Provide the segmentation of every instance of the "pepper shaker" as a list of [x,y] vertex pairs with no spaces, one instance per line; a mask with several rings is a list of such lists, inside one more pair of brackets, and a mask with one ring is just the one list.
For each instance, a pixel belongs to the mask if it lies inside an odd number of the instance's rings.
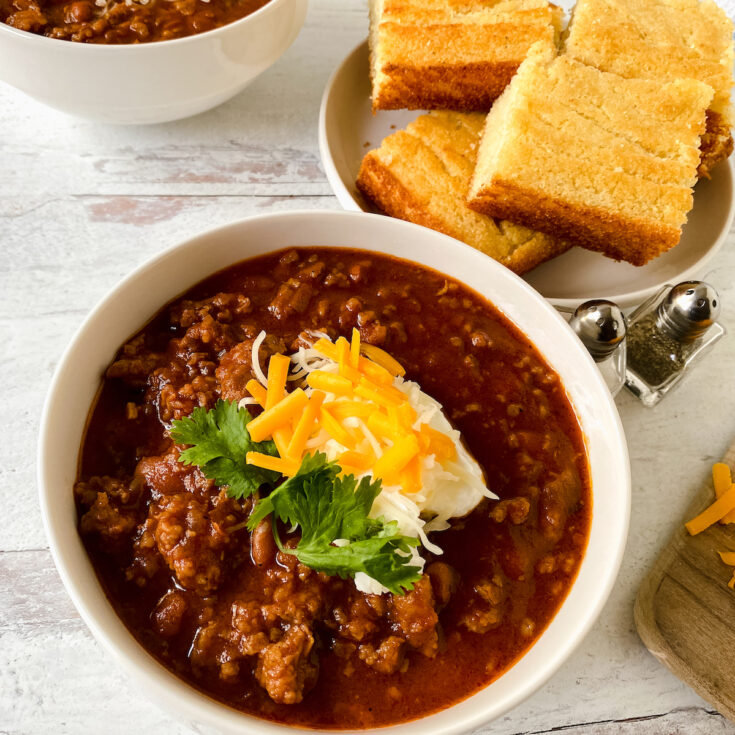
[[628,359],[625,381],[626,387],[648,407],[654,406],[672,389],[676,386],[697,360],[701,359],[726,332],[725,328],[717,322],[720,310],[720,300],[714,288],[703,281],[687,281],[673,287],[668,284],[638,308],[630,317],[628,335]]
[[624,383],[626,358],[626,321],[621,309],[613,302],[599,299],[585,302],[578,307],[572,315],[569,324],[585,346],[594,360],[613,396],[617,395]]

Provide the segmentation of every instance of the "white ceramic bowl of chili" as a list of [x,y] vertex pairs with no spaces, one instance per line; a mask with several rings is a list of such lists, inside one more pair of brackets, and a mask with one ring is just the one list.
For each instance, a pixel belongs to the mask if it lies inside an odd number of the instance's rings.
[[209,110],[234,96],[279,59],[297,37],[305,18],[308,0],[270,0],[262,8],[243,18],[206,32],[178,39],[134,44],[103,45],[59,40],[20,30],[0,22],[0,79],[46,105],[70,114],[98,122],[121,124],[144,124],[168,122]]
[[349,247],[393,255],[428,266],[462,282],[488,299],[526,334],[561,379],[582,428],[588,453],[593,493],[592,523],[587,551],[570,592],[546,630],[522,658],[492,684],[462,702],[420,720],[384,728],[380,732],[398,735],[450,735],[471,731],[508,711],[544,684],[584,638],[601,611],[615,580],[626,542],[630,507],[630,472],[624,433],[613,401],[592,359],[558,313],[532,288],[513,273],[468,246],[432,230],[382,216],[347,212],[293,212],[253,217],[204,233],[169,249],[143,264],[113,289],[89,314],[62,358],[52,382],[42,418],[39,452],[40,501],[51,551],[68,592],[95,637],[148,696],[174,716],[194,726],[200,732],[281,734],[291,728],[240,713],[193,689],[160,664],[138,644],[112,608],[98,580],[77,531],[77,516],[72,490],[77,470],[77,459],[87,416],[105,370],[122,344],[168,302],[210,274],[248,258],[291,246]]

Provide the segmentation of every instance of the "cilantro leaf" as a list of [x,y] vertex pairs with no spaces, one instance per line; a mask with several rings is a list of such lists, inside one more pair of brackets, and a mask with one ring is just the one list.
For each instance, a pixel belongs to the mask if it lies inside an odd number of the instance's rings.
[[255,451],[274,456],[279,456],[273,441],[257,443],[251,440],[247,427],[251,417],[247,409],[239,409],[237,403],[218,400],[214,408],[210,410],[198,407],[187,417],[173,421],[170,434],[175,443],[192,445],[181,453],[179,460],[185,464],[198,466],[206,477],[213,480],[220,486],[227,486],[227,496],[240,499],[249,496],[265,484],[273,484],[280,478],[279,473],[245,464],[247,451]]
[[[325,454],[306,455],[298,473],[272,491],[268,497],[259,501],[248,523],[251,530],[271,512],[282,522],[300,527],[301,538],[295,549],[284,548],[274,527],[277,542],[282,551],[293,555],[310,568],[343,578],[352,577],[358,572],[364,572],[395,594],[402,594],[420,578],[421,570],[411,564],[411,548],[418,545],[419,540],[399,534],[397,523],[367,517],[381,488],[380,480],[371,481],[367,476],[358,483],[353,475],[338,477],[341,470],[337,462],[327,462]],[[332,545],[337,538],[343,540],[341,546]]]
[[[334,481],[341,469],[336,462],[327,463],[325,454],[317,453],[313,455],[308,454],[303,458],[301,466],[295,475],[285,481],[277,490],[286,486],[284,493],[289,493],[289,485],[297,485],[301,483],[319,483],[328,484]],[[275,489],[270,495],[258,501],[248,520],[247,527],[251,532],[258,526],[260,522],[274,511]],[[283,521],[287,520],[291,525],[298,524],[298,520],[282,518]]]

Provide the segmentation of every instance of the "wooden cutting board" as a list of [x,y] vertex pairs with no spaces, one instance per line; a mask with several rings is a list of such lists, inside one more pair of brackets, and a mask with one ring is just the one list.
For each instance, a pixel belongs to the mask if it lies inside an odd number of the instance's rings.
[[[735,591],[727,588],[733,569],[720,560],[718,551],[735,551],[735,524],[715,525],[694,537],[685,532],[684,523],[698,514],[715,500],[711,477],[709,483],[702,487],[686,516],[641,586],[635,605],[634,616],[639,635],[652,654],[728,719],[735,721]],[[735,441],[722,460],[735,470]]]

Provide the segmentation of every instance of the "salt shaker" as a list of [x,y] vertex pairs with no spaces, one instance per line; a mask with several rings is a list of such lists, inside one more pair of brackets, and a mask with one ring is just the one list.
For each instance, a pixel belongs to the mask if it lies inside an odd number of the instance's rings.
[[615,303],[605,300],[590,300],[580,305],[572,314],[569,324],[589,351],[613,396],[617,394],[624,385],[626,357],[626,321],[622,312]]
[[670,390],[676,386],[697,360],[701,359],[726,332],[725,328],[716,321],[720,310],[720,300],[714,288],[705,282],[688,280],[673,287],[668,284],[638,308],[630,317],[628,333],[628,358],[625,381],[626,387],[648,407],[656,405]]

